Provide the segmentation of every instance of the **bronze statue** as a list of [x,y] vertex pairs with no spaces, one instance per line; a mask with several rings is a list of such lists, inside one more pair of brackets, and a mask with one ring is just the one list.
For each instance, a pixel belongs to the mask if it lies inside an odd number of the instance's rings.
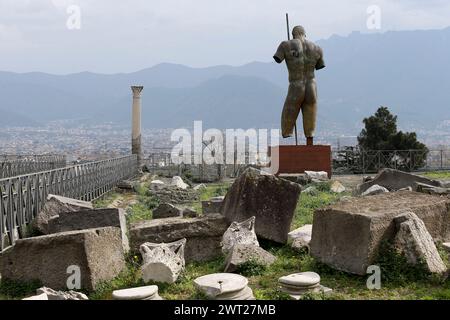
[[293,40],[284,41],[280,44],[273,58],[279,64],[285,59],[289,74],[289,87],[288,92],[283,109],[281,121],[282,134],[283,138],[291,137],[300,109],[302,112],[304,133],[307,140],[307,145],[313,145],[313,139],[316,125],[317,103],[317,91],[315,77],[315,71],[325,67],[322,50],[319,46],[310,41],[306,40],[305,29],[301,26],[295,26],[292,32]]

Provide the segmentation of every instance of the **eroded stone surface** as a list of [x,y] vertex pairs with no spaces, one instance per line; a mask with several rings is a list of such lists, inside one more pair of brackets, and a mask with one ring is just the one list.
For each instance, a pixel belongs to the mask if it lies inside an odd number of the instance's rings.
[[270,253],[258,246],[250,244],[235,244],[230,251],[226,259],[224,272],[234,272],[238,270],[240,266],[251,261],[264,266],[268,266],[274,263],[276,259],[276,257]]
[[147,242],[157,243],[166,242],[171,242],[186,238],[187,240],[185,251],[185,256],[186,262],[199,261],[206,261],[217,257],[221,255],[221,247],[220,243],[223,235],[229,225],[225,218],[219,214],[189,219],[181,218],[171,218],[143,221],[132,224],[130,228],[130,237],[131,247],[133,251],[138,251],[140,244]]
[[186,239],[182,239],[171,243],[145,243],[140,246],[140,251],[143,259],[142,274],[144,282],[153,281],[164,283],[174,283],[185,267],[184,250],[186,243]]
[[394,218],[402,212],[411,211],[417,215],[424,223],[428,231],[434,240],[443,242],[450,241],[450,199],[442,197],[407,191],[400,191],[393,193],[385,193],[369,197],[357,197],[338,202],[330,206],[315,211],[313,223],[312,237],[310,245],[311,249],[311,255],[319,261],[329,265],[336,269],[356,274],[365,275],[368,266],[376,263],[377,252],[382,242],[393,240],[396,232]]
[[229,190],[225,198],[221,208],[221,212],[227,219],[230,223],[235,221],[240,222],[254,216],[256,217],[255,230],[257,235],[266,239],[281,243],[286,243],[293,216],[301,190],[301,185],[270,175],[264,174],[259,170],[252,168],[248,168],[237,178]]
[[222,246],[222,252],[227,255],[232,249],[234,245],[239,244],[248,244],[256,246],[260,246],[255,232],[255,217],[252,217],[242,222],[233,222],[224,234],[221,242]]
[[79,211],[87,209],[93,209],[92,203],[75,199],[55,195],[49,194],[47,200],[42,209],[38,214],[33,224],[41,233],[45,234],[49,234],[48,225],[48,221],[52,218],[59,215],[61,212]]
[[398,230],[394,241],[395,245],[400,251],[404,253],[409,263],[415,265],[423,261],[430,273],[444,273],[447,269],[439,254],[432,238],[428,232],[425,225],[421,219],[416,216],[413,212],[406,212],[394,218]]
[[67,288],[68,271],[70,267],[77,266],[81,275],[81,288],[94,291],[99,283],[111,280],[117,276],[125,267],[124,254],[120,229],[112,227],[66,232],[18,240],[13,247],[3,252],[0,257],[0,273],[3,279],[25,281],[39,280],[43,285],[58,290],[63,290]]
[[202,212],[203,214],[220,213],[221,208],[224,198],[222,197],[216,197],[208,200],[202,201]]
[[171,204],[167,203],[161,203],[159,206],[152,211],[152,215],[153,219],[157,219],[173,217],[181,217],[182,215],[182,209],[178,208]]
[[115,208],[109,208],[105,209],[87,209],[80,211],[59,212],[61,213],[48,221],[48,233],[56,233],[79,230],[107,227],[115,227],[120,228],[124,252],[129,252],[129,242],[127,232],[127,226],[125,212],[123,209]]

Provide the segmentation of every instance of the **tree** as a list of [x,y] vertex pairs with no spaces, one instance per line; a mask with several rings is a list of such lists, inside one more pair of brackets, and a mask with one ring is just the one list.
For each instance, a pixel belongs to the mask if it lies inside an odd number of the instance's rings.
[[[412,132],[407,132],[397,131],[397,116],[391,114],[387,107],[381,106],[374,115],[363,120],[365,127],[358,137],[358,141],[360,149],[368,151],[369,150],[401,150],[398,152],[386,156],[388,162],[395,162],[396,166],[401,169],[417,169],[424,165],[428,152],[428,148],[422,143],[418,141],[416,133]],[[411,150],[415,150],[413,153]]]

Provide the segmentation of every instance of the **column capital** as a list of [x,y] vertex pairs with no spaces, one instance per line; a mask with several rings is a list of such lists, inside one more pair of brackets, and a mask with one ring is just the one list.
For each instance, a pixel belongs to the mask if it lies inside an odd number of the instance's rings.
[[131,89],[133,93],[133,97],[138,98],[141,96],[141,91],[142,91],[144,87],[142,86],[131,86]]

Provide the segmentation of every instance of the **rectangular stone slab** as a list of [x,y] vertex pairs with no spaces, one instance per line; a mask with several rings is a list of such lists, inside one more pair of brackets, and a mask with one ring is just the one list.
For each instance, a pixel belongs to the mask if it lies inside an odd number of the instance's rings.
[[112,227],[66,232],[18,240],[15,245],[0,255],[0,271],[2,278],[25,282],[35,280],[41,281],[43,285],[56,290],[67,290],[67,281],[71,274],[67,272],[69,267],[74,266],[79,267],[81,279],[81,289],[94,290],[99,283],[113,279],[124,269],[125,265],[120,229]]
[[158,219],[139,222],[131,225],[130,230],[130,236],[131,250],[138,253],[140,245],[146,242],[160,243],[163,242],[171,242],[186,238],[185,257],[186,262],[199,261],[206,261],[221,255],[221,248],[220,243],[223,235],[229,225],[224,217],[219,214],[212,214],[205,217],[187,219],[179,217],[173,218]]
[[379,247],[382,241],[393,240],[395,233],[394,217],[406,211],[412,211],[424,222],[428,231],[435,241],[450,241],[450,199],[442,197],[407,191],[402,191],[366,197],[353,198],[339,202],[326,208],[317,210],[314,215],[312,235],[310,246],[312,256],[318,260],[331,266],[336,269],[362,275],[366,274],[367,267],[375,262]]
[[129,245],[127,233],[127,227],[125,214],[123,209],[111,208],[105,209],[97,209],[67,212],[62,212],[57,216],[49,220],[48,225],[49,233],[55,233],[71,231],[107,227],[115,227],[120,228],[122,237],[123,247],[125,251],[129,251]]

